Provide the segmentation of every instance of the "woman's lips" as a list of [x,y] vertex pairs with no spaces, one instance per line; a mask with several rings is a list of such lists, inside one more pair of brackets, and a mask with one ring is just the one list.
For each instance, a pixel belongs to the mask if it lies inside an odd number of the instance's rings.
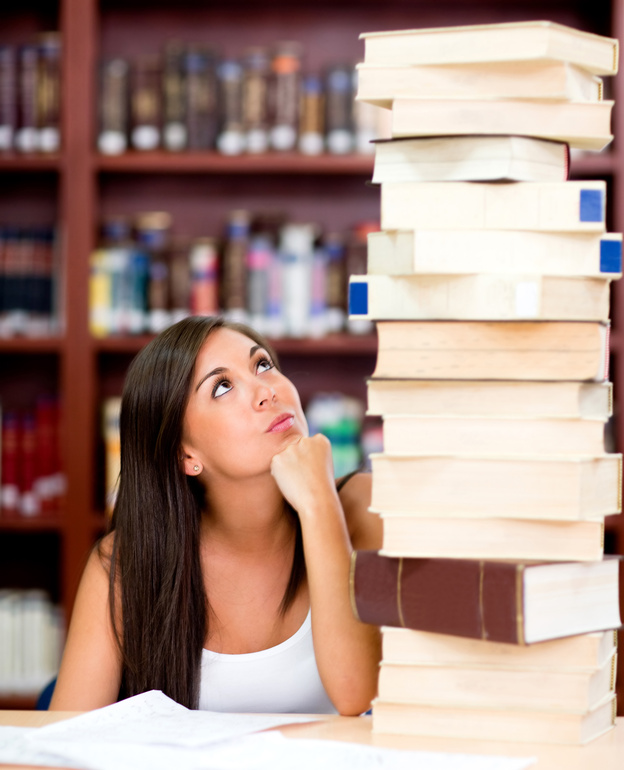
[[294,423],[294,416],[291,414],[282,414],[273,421],[267,430],[267,432],[282,432],[288,430]]

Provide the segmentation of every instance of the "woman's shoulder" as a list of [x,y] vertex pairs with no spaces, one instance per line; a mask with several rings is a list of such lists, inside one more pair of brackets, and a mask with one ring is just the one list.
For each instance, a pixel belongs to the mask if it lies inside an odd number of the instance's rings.
[[371,500],[372,478],[370,473],[362,472],[356,472],[337,481],[340,497],[353,548],[377,549],[381,547],[382,527],[380,517],[369,510]]

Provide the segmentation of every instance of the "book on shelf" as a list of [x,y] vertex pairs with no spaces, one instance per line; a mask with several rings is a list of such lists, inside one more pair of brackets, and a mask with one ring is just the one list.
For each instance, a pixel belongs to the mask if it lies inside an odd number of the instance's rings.
[[542,182],[560,182],[569,179],[569,149],[567,144],[522,136],[461,136],[457,135],[386,140],[378,140],[373,143],[374,151],[373,183],[447,181],[492,181],[496,180]]
[[450,99],[459,98],[520,99],[546,99],[598,101],[602,99],[602,80],[586,70],[567,62],[540,59],[499,62],[469,62],[432,65],[417,65],[361,63],[357,65],[357,99],[391,110],[395,98],[429,98]]
[[574,455],[585,454],[598,455],[605,452],[604,421],[597,419],[573,418],[561,418],[503,417],[476,415],[461,416],[453,414],[425,415],[389,414],[383,416],[383,450],[390,454],[412,453],[443,454],[459,453],[505,455],[550,454]]
[[105,399],[102,409],[102,436],[104,441],[105,479],[105,511],[107,516],[111,516],[116,502],[121,462],[120,454],[121,450],[120,443],[120,429],[119,424],[121,408],[121,398],[114,396]]
[[606,422],[613,412],[612,383],[561,382],[440,380],[398,380],[369,378],[367,382],[367,415],[441,415],[531,418],[543,417],[572,419],[581,418]]
[[589,322],[542,322],[522,321],[492,322],[450,321],[378,321],[377,325],[378,348],[373,377],[400,379],[405,378],[471,380],[539,380],[550,381],[587,380],[602,381],[608,379],[609,325]]
[[607,557],[591,561],[528,561],[393,557],[371,550],[357,550],[351,558],[350,591],[353,613],[362,622],[378,626],[389,626],[512,645],[525,645],[605,630],[611,631],[620,627],[619,594],[619,557]]
[[381,663],[378,682],[378,696],[381,701],[428,705],[438,705],[470,708],[537,709],[562,713],[586,713],[613,695],[614,690],[617,656],[615,652],[597,669],[572,670],[554,666],[548,669],[523,668],[489,664],[401,664]]
[[398,276],[376,275],[351,275],[349,281],[349,318],[375,320],[456,320],[511,321],[525,319],[549,321],[609,321],[610,278],[555,277],[490,273],[462,275],[410,275]]
[[566,713],[550,712],[543,709],[533,710],[517,710],[496,708],[484,709],[388,703],[377,699],[373,702],[372,715],[372,732],[380,734],[414,735],[449,738],[574,745],[584,745],[613,728],[616,718],[616,699],[613,694],[587,713]]
[[386,183],[381,185],[381,230],[414,230],[421,229],[444,230],[519,230],[605,233],[606,182],[602,180],[589,181],[492,183],[482,182],[406,182]]
[[[450,526],[445,520],[458,521],[466,518],[468,528],[482,526],[476,519],[523,519],[561,521],[587,520],[602,521],[603,517],[619,513],[621,509],[622,456],[618,454],[542,454],[542,447],[536,442],[533,454],[504,455],[494,451],[489,454],[470,453],[471,447],[467,446],[463,454],[405,453],[401,454],[373,453],[370,458],[372,470],[372,485],[371,510],[386,515],[400,515],[411,519],[436,517],[445,528]],[[392,529],[398,530],[401,522],[396,522]]]
[[546,232],[499,230],[438,230],[382,230],[368,234],[367,273],[371,275],[450,274],[490,273],[525,275],[576,276],[620,278],[622,273],[622,233]]
[[481,664],[540,669],[565,668],[570,670],[600,668],[617,650],[617,629],[586,633],[544,641],[537,644],[520,645],[384,625],[381,630],[382,640],[382,659],[384,663],[405,663],[459,665],[476,665]]
[[411,65],[479,62],[487,61],[496,62],[539,59],[566,61],[577,65],[599,75],[615,75],[618,68],[619,43],[617,39],[594,34],[549,21],[531,21],[442,27],[361,33],[360,37],[364,42],[364,62],[371,64],[398,64]]
[[599,152],[609,145],[613,138],[611,128],[612,100],[592,101],[571,101],[539,99],[518,99],[500,100],[477,98],[467,99],[400,98],[393,101],[391,125],[392,138],[419,136],[482,134],[519,134],[566,143],[572,148]]
[[383,553],[392,556],[467,559],[521,559],[567,561],[590,561],[600,559],[604,553],[604,520],[550,520],[543,518],[466,518],[464,511],[459,518],[437,517],[426,518],[409,514],[383,513]]

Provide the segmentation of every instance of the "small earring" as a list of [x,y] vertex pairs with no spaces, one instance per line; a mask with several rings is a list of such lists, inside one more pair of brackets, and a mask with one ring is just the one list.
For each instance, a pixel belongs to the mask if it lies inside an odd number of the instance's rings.
[[200,467],[199,465],[195,465],[193,468],[193,469],[195,472],[199,472],[200,471]]

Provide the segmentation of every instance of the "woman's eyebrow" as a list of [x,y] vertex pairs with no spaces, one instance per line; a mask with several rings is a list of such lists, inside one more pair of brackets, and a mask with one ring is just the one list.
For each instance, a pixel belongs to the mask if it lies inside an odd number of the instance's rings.
[[217,367],[208,373],[200,380],[195,389],[196,393],[205,381],[211,377],[227,372],[227,369],[224,367]]

